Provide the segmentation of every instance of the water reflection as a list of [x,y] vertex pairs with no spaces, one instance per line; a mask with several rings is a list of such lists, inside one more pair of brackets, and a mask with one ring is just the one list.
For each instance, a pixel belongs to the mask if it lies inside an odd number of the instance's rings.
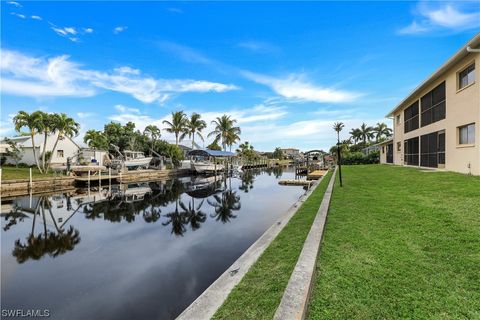
[[[122,185],[86,190],[79,190],[66,194],[17,198],[2,204],[2,238],[1,244],[2,282],[2,307],[27,309],[39,305],[48,307],[52,312],[52,319],[173,319],[214,281],[304,192],[301,188],[279,186],[276,176],[288,179],[295,177],[293,171],[269,170],[248,170],[240,175],[226,178],[222,176],[178,178],[174,180]],[[43,294],[45,286],[49,288],[48,295]],[[62,285],[51,286],[60,281]]]

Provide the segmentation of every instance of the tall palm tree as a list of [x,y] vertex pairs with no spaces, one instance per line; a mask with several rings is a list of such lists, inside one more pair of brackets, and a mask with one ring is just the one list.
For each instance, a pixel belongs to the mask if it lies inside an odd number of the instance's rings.
[[202,130],[206,128],[206,122],[203,120],[201,120],[201,115],[196,113],[192,113],[190,119],[187,119],[186,127],[186,131],[185,131],[182,136],[182,140],[187,134],[192,140],[192,149],[194,149],[195,139],[195,135],[198,135],[203,142],[205,140],[204,139],[201,133]]
[[40,111],[39,129],[39,133],[43,133],[44,135],[43,148],[41,156],[42,160],[41,162],[42,164],[42,169],[45,174],[46,172],[46,165],[47,143],[48,137],[51,133],[55,133],[57,131],[55,118],[54,114],[50,114],[45,112]]
[[373,133],[375,134],[375,138],[377,142],[383,137],[389,138],[392,134],[392,129],[388,128],[388,126],[384,123],[377,123],[375,127],[373,129]]
[[215,141],[220,141],[222,145],[224,151],[226,151],[227,145],[231,145],[230,146],[240,139],[239,136],[241,133],[240,127],[235,126],[236,120],[230,118],[230,116],[225,115],[218,117],[212,122],[215,126],[213,131],[209,133],[208,137],[213,136],[215,137]]
[[366,123],[362,123],[362,124],[359,129],[360,131],[360,136],[362,141],[366,144],[366,142],[372,139],[374,135],[373,130],[373,128],[369,126],[368,127]]
[[147,126],[146,126],[143,132],[143,134],[151,139],[151,148],[154,149],[155,141],[161,137],[161,131],[157,126],[153,125],[149,125]]
[[340,133],[343,129],[345,125],[341,122],[335,122],[333,126],[333,128],[337,133],[337,139],[338,143],[340,141],[339,136]]
[[79,123],[75,122],[75,120],[69,117],[64,113],[56,114],[52,116],[55,128],[58,132],[56,140],[52,150],[52,155],[49,160],[46,169],[47,172],[50,167],[53,157],[54,152],[55,153],[58,142],[62,137],[67,137],[71,138],[77,135],[79,131],[80,127]]
[[13,118],[13,122],[15,126],[15,129],[18,133],[24,127],[28,128],[30,137],[32,141],[33,155],[38,169],[41,173],[43,172],[40,166],[38,157],[36,153],[36,149],[34,136],[39,132],[41,117],[41,112],[39,111],[34,112],[31,114],[27,112],[23,111],[19,111],[15,117]]
[[180,135],[184,132],[186,131],[187,119],[186,114],[182,111],[178,111],[176,112],[172,112],[172,121],[165,120],[162,122],[168,126],[168,127],[163,130],[165,130],[170,133],[174,133],[175,135],[176,143],[177,147],[179,143],[182,139],[179,140]]
[[356,128],[352,129],[351,130],[349,133],[351,135],[351,139],[356,143],[358,143],[361,139],[361,134],[360,129]]

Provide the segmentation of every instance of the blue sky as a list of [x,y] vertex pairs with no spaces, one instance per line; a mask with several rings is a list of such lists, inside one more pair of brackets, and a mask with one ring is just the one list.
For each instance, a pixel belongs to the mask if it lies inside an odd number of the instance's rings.
[[[298,147],[304,150],[315,148],[328,149],[336,140],[331,126],[336,120],[346,123],[345,133],[364,122],[371,125],[383,120],[386,113],[480,30],[480,4],[476,2],[230,2],[29,2],[1,1],[1,97],[0,136],[14,134],[11,118],[19,110],[33,111],[64,112],[75,118],[82,126],[81,138],[87,129],[100,129],[109,121],[134,121],[140,130],[149,124],[160,124],[173,111],[198,112],[209,122],[217,116],[226,113],[237,119],[242,129],[242,141],[248,141],[259,150],[271,150],[275,147]],[[164,139],[171,139],[168,133],[163,132]]]

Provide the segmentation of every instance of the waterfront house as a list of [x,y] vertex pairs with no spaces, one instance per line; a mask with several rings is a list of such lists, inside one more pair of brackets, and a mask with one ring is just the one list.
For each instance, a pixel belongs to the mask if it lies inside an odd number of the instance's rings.
[[[476,69],[480,64],[480,35],[479,33],[453,56],[388,113],[387,117],[392,118],[394,131],[393,140],[384,142],[385,157],[381,151],[381,162],[385,164],[389,160],[397,165],[402,165],[431,168],[437,168],[469,174],[480,175],[480,86]],[[392,157],[387,157],[390,151]]]
[[[56,166],[65,165],[68,157],[72,157],[80,151],[81,147],[71,138],[65,136],[60,138],[55,151],[52,157],[52,166]],[[28,136],[19,136],[8,138],[12,141],[15,142],[17,146],[21,151],[19,163],[24,163],[30,166],[35,165],[35,159],[33,153],[32,137]],[[44,147],[44,134],[34,134],[34,139],[37,156],[40,157]],[[48,150],[52,150],[56,140],[58,133],[48,135],[46,149]],[[5,151],[4,155],[6,158],[6,164],[15,164],[14,160],[7,156]],[[6,145],[8,150],[8,145],[4,138],[0,141],[0,145]]]
[[284,158],[289,159],[295,159],[300,157],[301,156],[300,151],[299,149],[291,148],[283,148],[281,150],[283,154]]

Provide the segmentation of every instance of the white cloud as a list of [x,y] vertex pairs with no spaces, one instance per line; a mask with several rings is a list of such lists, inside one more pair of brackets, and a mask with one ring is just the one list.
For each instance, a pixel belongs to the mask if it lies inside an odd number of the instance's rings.
[[118,34],[124,31],[129,27],[126,26],[118,26],[114,28],[113,31],[114,34]]
[[180,14],[184,12],[183,10],[178,8],[172,7],[171,7],[167,9],[170,12]]
[[42,21],[43,20],[40,16],[36,15],[32,15],[31,18],[32,19]]
[[22,19],[26,19],[26,16],[25,15],[13,12],[10,14],[18,17]]
[[115,109],[122,113],[129,113],[140,114],[140,110],[136,108],[132,108],[124,106],[119,104],[114,106]]
[[246,41],[238,43],[238,47],[246,49],[253,52],[263,53],[264,52],[274,52],[279,51],[279,48],[269,43],[261,41],[249,40],[250,41]]
[[95,115],[94,113],[88,112],[78,112],[77,115],[80,119],[90,118],[91,117]]
[[8,1],[7,4],[9,4],[19,8],[23,7],[22,6],[20,3],[13,1]]
[[411,24],[398,30],[398,34],[422,34],[434,31],[438,31],[445,30],[455,32],[460,32],[466,30],[476,29],[480,27],[480,13],[478,3],[471,2],[453,3],[455,2],[443,3],[434,3],[420,2],[417,6],[415,14],[416,18]]
[[86,33],[93,33],[94,30],[91,28],[83,28],[83,31]]
[[317,86],[306,81],[303,75],[291,75],[285,78],[276,78],[247,71],[243,71],[242,74],[249,79],[269,87],[278,94],[288,99],[326,103],[326,102],[335,103],[350,102],[361,96],[361,94],[352,92],[339,90],[331,88]]
[[2,92],[18,95],[38,97],[45,96],[94,96],[99,88],[128,94],[145,103],[160,102],[166,101],[172,94],[188,92],[222,92],[237,89],[234,85],[214,82],[185,79],[156,79],[152,77],[142,75],[140,70],[129,67],[121,67],[109,72],[85,69],[78,64],[70,61],[67,55],[50,58],[35,58],[11,50],[1,50]]

